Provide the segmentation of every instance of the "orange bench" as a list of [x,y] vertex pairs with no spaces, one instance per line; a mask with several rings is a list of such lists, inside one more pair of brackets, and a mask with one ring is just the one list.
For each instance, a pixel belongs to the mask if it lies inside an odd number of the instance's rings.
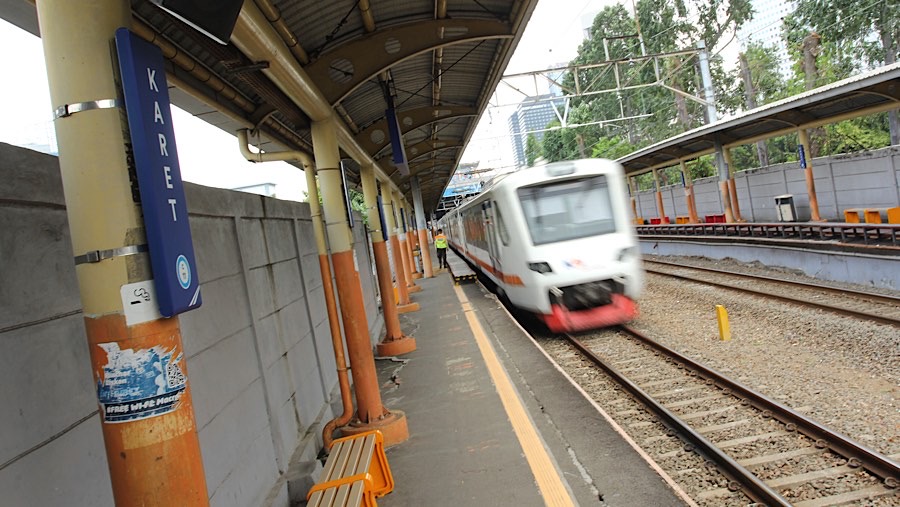
[[376,498],[390,493],[394,487],[394,481],[384,452],[383,437],[380,431],[374,430],[338,439],[334,441],[318,482],[310,490],[307,495],[308,507],[358,506],[373,507],[377,506]]
[[864,210],[860,208],[852,208],[843,210],[845,222],[850,223],[861,223],[864,215]]

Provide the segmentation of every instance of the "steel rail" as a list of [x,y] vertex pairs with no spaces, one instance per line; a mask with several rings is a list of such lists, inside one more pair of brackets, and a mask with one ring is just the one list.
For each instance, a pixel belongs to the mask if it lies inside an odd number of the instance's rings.
[[629,380],[612,366],[595,354],[583,343],[572,335],[566,334],[566,338],[581,352],[604,370],[621,385],[668,424],[672,428],[683,435],[688,441],[700,449],[704,454],[717,462],[722,468],[722,472],[732,480],[742,485],[748,495],[755,501],[772,507],[777,506],[789,507],[791,503],[751,472],[742,466],[699,433],[655,400],[638,386]]
[[881,454],[858,443],[845,436],[830,429],[780,403],[737,382],[665,346],[627,326],[619,326],[622,330],[654,349],[698,372],[706,379],[711,379],[720,387],[727,389],[746,400],[755,407],[771,415],[786,424],[792,424],[802,433],[815,440],[824,442],[830,449],[848,459],[855,459],[867,470],[884,479],[886,487],[900,487],[900,464]]
[[749,274],[713,268],[679,264],[674,262],[670,262],[644,258],[642,262],[681,268],[685,268],[708,272],[763,280],[784,285],[792,285],[834,294],[845,295],[851,295],[855,297],[866,298],[883,303],[894,304],[900,305],[900,297],[864,291],[860,291],[849,289],[845,289],[805,282],[788,280],[762,275]]
[[[877,322],[896,326],[900,326],[900,319],[882,315],[840,307],[823,303],[819,303],[807,300],[800,300],[787,296],[783,296],[749,288],[741,287],[721,282],[717,282],[693,277],[644,268],[647,272],[700,283],[744,292],[761,296],[766,298],[779,300],[800,305],[828,310],[837,313],[849,316],[865,318]],[[684,268],[704,270],[701,268],[695,268],[691,266],[678,266]],[[746,275],[738,274],[735,276],[742,276],[754,279],[754,275]],[[779,281],[784,284],[792,283],[787,281]],[[723,271],[722,273],[731,274],[735,274]],[[821,288],[818,286],[813,286],[817,289]]]

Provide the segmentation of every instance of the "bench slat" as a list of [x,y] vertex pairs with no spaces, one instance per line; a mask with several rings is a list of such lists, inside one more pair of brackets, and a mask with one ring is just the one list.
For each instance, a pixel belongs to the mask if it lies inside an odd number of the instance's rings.
[[335,440],[318,482],[308,493],[308,505],[315,507],[335,507],[364,506],[371,507],[377,505],[375,499],[393,491],[394,483],[384,451],[383,438],[377,430],[361,434]]

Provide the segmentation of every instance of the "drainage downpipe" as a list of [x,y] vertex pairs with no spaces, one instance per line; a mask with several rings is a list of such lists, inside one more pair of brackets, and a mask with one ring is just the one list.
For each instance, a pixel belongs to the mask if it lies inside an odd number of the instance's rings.
[[342,415],[329,421],[323,428],[323,445],[325,449],[331,449],[334,430],[349,423],[353,414],[353,406],[350,390],[349,374],[344,353],[344,348],[333,286],[331,268],[325,240],[325,233],[319,201],[313,161],[309,154],[299,151],[255,153],[249,149],[249,138],[247,129],[237,130],[240,152],[249,162],[257,162],[299,160],[303,165],[307,183],[311,215],[318,254],[324,293],[337,370],[343,408]]

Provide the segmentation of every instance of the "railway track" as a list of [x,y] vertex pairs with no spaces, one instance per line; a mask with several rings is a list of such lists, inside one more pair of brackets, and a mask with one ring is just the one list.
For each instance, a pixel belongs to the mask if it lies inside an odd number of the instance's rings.
[[821,507],[859,503],[867,505],[900,505],[900,464],[861,445],[805,417],[800,413],[738,384],[625,326],[580,339],[567,335],[568,348],[549,352],[572,377],[590,384],[598,382],[595,368],[602,369],[647,409],[634,408],[629,398],[613,394],[617,390],[601,387],[586,390],[615,398],[600,401],[601,405],[613,406],[612,414],[677,481],[686,480],[685,488],[699,505],[747,505],[750,501],[768,505],[792,505],[804,507]]
[[900,327],[900,297],[838,288],[772,277],[745,274],[709,268],[682,265],[660,261],[644,259],[645,270],[651,273],[753,294],[768,298],[825,310],[853,317]]

